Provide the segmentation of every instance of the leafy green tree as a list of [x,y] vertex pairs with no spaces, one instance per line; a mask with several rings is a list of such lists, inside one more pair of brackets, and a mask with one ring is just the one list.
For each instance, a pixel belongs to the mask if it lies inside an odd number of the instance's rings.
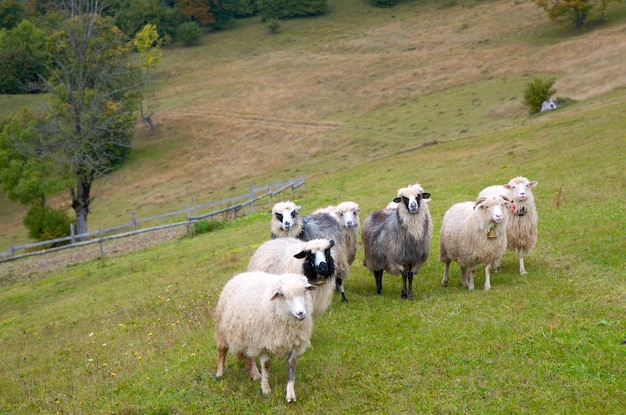
[[55,26],[46,41],[46,51],[49,58],[50,76],[47,83],[50,96],[45,123],[37,125],[36,132],[46,139],[47,149],[35,157],[41,160],[51,160],[73,178],[73,185],[70,190],[72,203],[76,216],[76,233],[81,234],[87,232],[87,220],[92,199],[91,189],[95,179],[107,174],[123,161],[129,150],[139,102],[141,98],[140,90],[143,79],[141,65],[137,61],[132,42],[128,42],[123,32],[114,25],[111,18],[102,16],[102,4],[96,0],[65,0],[63,7],[50,13]]
[[13,27],[17,26],[24,16],[24,12],[25,10],[23,2],[18,0],[0,0],[0,28],[12,29]]
[[608,5],[612,0],[534,0],[535,4],[546,12],[550,19],[556,21],[572,23],[575,29],[581,29],[591,16],[595,14],[603,15]]
[[163,41],[159,36],[156,27],[151,24],[146,24],[143,29],[137,32],[133,41],[133,45],[141,57],[140,62],[142,66],[144,77],[144,84],[143,99],[140,103],[139,109],[141,119],[147,124],[151,131],[155,130],[155,126],[152,118],[155,112],[154,105],[152,98],[152,84],[153,72],[159,61],[162,56],[161,46]]
[[69,182],[65,180],[50,154],[48,139],[37,131],[44,121],[31,111],[25,111],[21,114],[14,116],[5,124],[0,132],[0,186],[9,199],[25,205],[46,206],[46,196],[57,192],[68,186]]
[[0,30],[0,93],[13,94],[39,92],[44,89],[43,80],[45,73],[45,57],[44,53],[45,33],[42,29],[36,27],[29,20],[22,20],[18,25],[9,30]]

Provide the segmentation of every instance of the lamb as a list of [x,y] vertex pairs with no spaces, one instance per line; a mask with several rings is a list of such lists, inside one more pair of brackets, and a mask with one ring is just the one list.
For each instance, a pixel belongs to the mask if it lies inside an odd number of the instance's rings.
[[248,271],[260,271],[278,274],[287,273],[294,273],[304,275],[311,284],[322,288],[310,294],[313,300],[313,309],[311,315],[313,319],[318,319],[331,304],[336,270],[333,248],[334,240],[316,239],[309,241],[302,241],[296,238],[286,237],[284,238],[270,239],[261,245],[251,257],[248,266]]
[[402,274],[403,284],[401,294],[402,298],[414,299],[412,288],[413,276],[423,265],[427,259],[432,239],[433,227],[431,216],[425,199],[430,198],[430,193],[426,193],[418,183],[398,190],[397,196],[394,200],[399,206],[395,209],[384,209],[376,211],[369,215],[364,224],[362,232],[362,237],[364,248],[364,264],[374,275],[378,294],[382,293],[382,280],[384,269],[392,274]]
[[536,244],[538,231],[538,215],[534,201],[534,197],[531,189],[537,185],[538,181],[531,181],[524,177],[519,176],[512,179],[506,184],[502,186],[491,186],[484,189],[479,193],[479,197],[484,196],[498,194],[503,194],[513,201],[511,209],[511,213],[507,228],[507,248],[512,251],[517,250],[517,254],[519,261],[519,271],[522,276],[527,274],[524,264],[524,256],[532,250]]
[[[360,220],[359,215],[360,209],[358,203],[347,201],[338,204],[337,206],[332,206],[314,211],[313,214],[321,213],[325,212],[329,213],[339,222],[342,227],[345,246],[345,250],[347,257],[348,265],[351,266],[355,259],[358,247],[358,236],[360,225]],[[342,301],[347,302],[344,290],[343,285],[339,283],[338,288],[342,296]],[[348,275],[347,270],[342,277],[344,280]]]
[[[235,275],[224,287],[215,309],[215,337],[218,354],[218,363],[216,375],[218,379],[223,376],[225,360],[228,352],[245,360],[250,375],[254,380],[261,379],[261,390],[264,395],[268,395],[271,391],[268,379],[269,371],[270,354],[281,357],[287,356],[288,380],[286,391],[287,402],[295,402],[295,369],[296,357],[304,352],[309,347],[313,326],[312,319],[308,317],[312,310],[312,302],[308,292],[315,289],[304,276],[296,274],[277,275],[260,272],[249,272]],[[261,374],[255,364],[258,357],[261,365]]]
[[336,274],[335,283],[337,291],[341,293],[343,302],[348,302],[342,284],[344,279],[348,276],[350,268],[349,255],[342,227],[329,212],[321,212],[302,217],[299,212],[302,206],[298,206],[291,202],[279,202],[272,208],[271,233],[272,239],[283,237],[293,237],[305,241],[322,238],[335,241],[335,256]]
[[[485,263],[485,279],[484,290],[490,290],[490,271],[493,265],[498,262],[506,250],[507,242],[506,230],[508,219],[505,207],[512,202],[505,196],[490,196],[486,197],[480,197],[474,202],[465,202],[455,204],[445,213],[441,227],[439,261],[445,264],[442,285],[447,288],[449,279],[449,267],[452,260],[458,262],[461,268],[462,285],[474,291],[474,277],[476,265],[480,263]],[[469,283],[467,274],[468,268],[470,272]]]

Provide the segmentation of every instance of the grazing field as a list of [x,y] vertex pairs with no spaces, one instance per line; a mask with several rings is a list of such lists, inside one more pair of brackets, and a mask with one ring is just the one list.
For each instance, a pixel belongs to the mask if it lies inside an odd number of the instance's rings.
[[[212,317],[221,288],[231,276],[244,270],[254,249],[269,237],[269,214],[245,216],[214,232],[173,240],[129,254],[39,270],[23,259],[0,267],[0,414],[140,414],[259,413],[574,414],[615,414],[623,412],[626,395],[626,313],[625,156],[626,70],[623,65],[624,4],[612,7],[605,25],[583,34],[564,34],[531,4],[500,1],[444,8],[419,2],[376,11],[350,1],[332,5],[329,16],[282,22],[279,33],[271,36],[258,19],[245,20],[230,30],[209,34],[200,48],[166,50],[158,92],[159,129],[153,136],[140,131],[129,164],[101,182],[90,225],[106,226],[136,210],[139,216],[158,213],[200,194],[207,199],[239,194],[249,181],[268,183],[300,173],[307,177],[306,189],[297,197],[304,213],[348,199],[360,203],[362,222],[369,212],[385,206],[401,187],[417,182],[433,196],[429,206],[436,228],[430,257],[414,283],[415,301],[400,300],[401,277],[384,274],[382,295],[377,295],[373,276],[362,266],[362,247],[345,284],[348,304],[336,295],[329,311],[315,324],[312,345],[296,364],[296,404],[285,403],[286,362],[274,359],[270,369],[271,396],[262,397],[259,383],[249,380],[243,363],[229,355],[223,379],[213,380],[217,364]],[[460,286],[459,267],[452,265],[450,287],[442,288],[443,265],[437,261],[439,230],[444,211],[455,202],[474,199],[481,188],[521,175],[540,182],[534,191],[539,217],[539,241],[525,261],[529,275],[520,277],[516,255],[507,251],[501,271],[491,276],[492,291],[469,291]],[[556,74],[558,95],[572,99],[571,104],[540,116],[528,117],[521,103],[522,90],[533,75]],[[19,215],[2,201],[2,242],[20,241]],[[475,286],[482,287],[485,275],[479,266]]]

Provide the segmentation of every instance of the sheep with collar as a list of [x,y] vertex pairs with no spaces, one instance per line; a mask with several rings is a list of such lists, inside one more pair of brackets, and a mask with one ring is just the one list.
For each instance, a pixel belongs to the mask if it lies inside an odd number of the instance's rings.
[[331,304],[335,283],[336,269],[334,255],[334,241],[325,239],[316,239],[309,241],[304,241],[290,237],[270,239],[257,248],[249,261],[247,271],[259,271],[277,274],[288,273],[305,275],[310,284],[318,286],[318,290],[311,293],[313,308],[311,315],[313,319],[319,318]]
[[382,294],[382,277],[385,270],[391,274],[402,274],[403,284],[401,294],[402,298],[414,299],[412,288],[413,276],[423,265],[427,259],[429,252],[432,238],[433,226],[429,210],[425,200],[430,198],[430,193],[426,193],[418,183],[398,190],[397,195],[393,202],[398,203],[397,209],[384,209],[376,211],[369,215],[364,223],[362,231],[362,239],[364,247],[364,264],[374,275],[378,294]]
[[462,285],[474,291],[474,276],[476,266],[481,263],[485,263],[485,279],[484,290],[490,290],[490,271],[493,265],[498,262],[506,250],[507,242],[507,237],[506,233],[508,218],[505,207],[512,202],[505,196],[494,196],[480,197],[474,202],[457,203],[448,209],[443,218],[440,237],[439,261],[444,263],[444,273],[442,285],[447,288],[449,279],[449,269],[451,261],[455,261],[460,264]]
[[[296,402],[295,386],[295,369],[296,357],[309,348],[313,325],[310,315],[312,311],[312,303],[309,292],[316,289],[303,275],[295,274],[274,275],[261,272],[249,272],[236,275],[223,288],[215,310],[215,337],[218,353],[217,379],[223,377],[225,360],[228,352],[245,360],[250,376],[255,380],[261,379],[261,387],[263,395],[268,395],[271,391],[268,379],[270,355],[287,356],[288,380],[286,391],[287,402]],[[260,361],[261,373],[259,373],[256,362],[257,357]]]
[[[538,181],[531,181],[521,175],[510,180],[507,184],[487,187],[479,193],[479,197],[483,196],[503,194],[513,201],[511,207],[509,208],[510,216],[507,227],[507,248],[512,251],[517,251],[519,263],[519,271],[522,276],[527,274],[524,263],[524,256],[528,254],[535,246],[537,240],[538,230],[538,216],[533,194],[531,189],[538,185]],[[499,267],[500,263],[495,264]]]

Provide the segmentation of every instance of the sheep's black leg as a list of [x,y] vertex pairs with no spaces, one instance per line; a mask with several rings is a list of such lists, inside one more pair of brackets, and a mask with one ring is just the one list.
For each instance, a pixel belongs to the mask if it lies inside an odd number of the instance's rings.
[[[412,271],[403,271],[402,274],[403,281],[403,285],[401,294],[401,298],[407,298],[411,300],[413,300],[414,299],[412,291],[413,273]],[[407,286],[407,281],[408,283],[408,289]]]
[[348,302],[347,297],[346,297],[342,282],[342,278],[336,278],[335,283],[336,281],[336,291],[339,292],[340,292],[342,298],[342,302]]
[[414,273],[412,271],[408,271],[408,299],[410,300],[414,300],[414,298],[412,290],[412,286]]
[[407,298],[407,284],[408,274],[406,271],[402,271],[402,285],[401,298]]
[[380,294],[382,293],[382,284],[383,270],[377,270],[375,271],[374,272],[375,281],[376,283],[377,293]]

